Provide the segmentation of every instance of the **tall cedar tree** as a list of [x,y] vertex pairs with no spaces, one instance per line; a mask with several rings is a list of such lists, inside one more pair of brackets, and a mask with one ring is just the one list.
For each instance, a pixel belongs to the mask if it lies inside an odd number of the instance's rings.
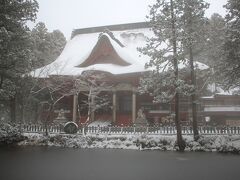
[[31,36],[33,44],[33,51],[35,59],[34,58],[33,65],[32,65],[34,69],[37,68],[41,67],[50,63],[54,61],[59,56],[63,49],[66,44],[66,39],[61,31],[57,30],[55,30],[52,32],[48,32],[48,30],[43,22],[40,22],[36,24],[36,26],[32,29],[31,34]]
[[197,122],[197,91],[195,70],[194,63],[194,49],[196,49],[197,45],[198,44],[205,39],[203,35],[205,25],[206,21],[206,19],[204,16],[205,10],[208,8],[209,4],[205,2],[203,1],[205,0],[183,0],[183,14],[182,18],[183,26],[182,25],[183,33],[182,37],[183,41],[182,43],[186,52],[184,53],[188,55],[188,56],[191,74],[191,83],[193,87],[193,92],[191,93],[192,111],[192,118],[193,126],[194,140],[197,140],[199,136]]
[[226,24],[225,41],[224,41],[222,58],[218,66],[218,75],[221,79],[220,78],[221,83],[225,89],[229,90],[234,88],[239,89],[240,85],[240,1],[238,0],[228,0],[228,1],[225,7],[226,8],[228,12],[225,18],[226,18]]
[[15,110],[16,92],[19,87],[18,83],[24,73],[28,71],[30,66],[29,59],[31,59],[31,46],[28,33],[29,30],[26,25],[26,21],[33,21],[35,20],[38,7],[38,3],[34,0],[0,0],[0,99],[10,105],[11,119],[15,122]]
[[152,26],[152,30],[154,33],[155,37],[151,38],[146,46],[146,47],[139,49],[144,55],[148,55],[151,59],[149,63],[146,64],[146,67],[153,69],[140,82],[140,92],[150,93],[154,98],[154,102],[158,103],[163,102],[171,102],[174,98],[175,104],[175,113],[174,115],[177,132],[177,143],[180,151],[183,151],[185,148],[185,143],[182,137],[181,127],[180,123],[179,114],[179,96],[182,91],[184,81],[179,79],[179,73],[178,66],[179,62],[183,60],[182,57],[182,49],[180,44],[181,40],[181,31],[179,28],[182,22],[180,17],[182,12],[179,11],[179,1],[167,0],[157,0],[157,2],[151,7],[149,19]]
[[207,39],[206,43],[204,45],[205,47],[203,52],[203,56],[201,56],[199,57],[203,60],[201,61],[206,64],[212,68],[217,68],[218,61],[221,59],[221,47],[222,47],[224,42],[225,28],[225,22],[224,18],[220,15],[216,13],[214,13],[208,21],[207,26],[206,24]]

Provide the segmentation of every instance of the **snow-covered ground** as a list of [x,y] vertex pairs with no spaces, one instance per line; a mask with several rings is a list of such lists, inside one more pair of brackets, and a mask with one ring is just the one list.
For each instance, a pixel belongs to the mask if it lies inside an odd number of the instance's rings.
[[[18,127],[15,127],[6,123],[0,123],[0,145],[11,144],[17,144],[21,146],[27,145],[32,146],[51,146],[62,147],[85,148],[109,148],[122,149],[145,150],[163,150],[174,151],[178,150],[178,146],[176,146],[176,136],[172,135],[142,134],[133,134],[129,135],[123,134],[92,134],[88,133],[87,135],[77,134],[52,133],[47,136],[42,133],[21,133]],[[183,135],[186,145],[186,151],[196,151],[219,152],[229,152],[233,153],[240,154],[240,135],[207,135],[201,136],[198,141],[194,141],[192,135]]]
[[[79,134],[75,135],[59,134],[51,134],[48,136],[44,136],[43,134],[33,133],[24,133],[25,138],[27,139],[17,144],[20,145],[29,145],[33,146],[37,145],[48,146],[69,147],[80,148],[109,148],[122,149],[145,150],[162,150],[175,151],[179,149],[176,145],[176,137],[171,135],[167,136],[153,135],[101,135],[95,134],[84,136]],[[240,153],[240,135],[212,135],[210,136],[202,136],[197,142],[193,141],[192,136],[183,136],[186,143],[186,151],[195,151],[218,152],[223,152]]]

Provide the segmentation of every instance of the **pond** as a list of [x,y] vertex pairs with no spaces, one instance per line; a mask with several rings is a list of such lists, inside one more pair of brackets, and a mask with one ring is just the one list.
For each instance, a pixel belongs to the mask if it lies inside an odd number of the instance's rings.
[[240,156],[228,154],[192,152],[179,153],[179,152],[146,151],[98,149],[82,149],[60,148],[36,147],[0,147],[0,167],[1,165],[0,176],[0,180],[109,180],[149,180],[153,179],[164,180],[176,179],[181,180],[203,180],[212,179],[214,180],[239,179],[240,175]]

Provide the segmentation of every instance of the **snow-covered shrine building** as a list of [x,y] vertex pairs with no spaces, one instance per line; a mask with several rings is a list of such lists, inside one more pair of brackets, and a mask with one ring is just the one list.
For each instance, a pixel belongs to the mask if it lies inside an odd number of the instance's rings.
[[[134,24],[117,25],[102,27],[90,28],[74,30],[70,41],[68,42],[60,56],[52,63],[42,68],[36,70],[35,76],[39,77],[64,76],[79,76],[83,72],[88,70],[105,73],[109,81],[112,82],[112,88],[110,92],[111,96],[111,109],[104,112],[95,113],[94,118],[96,120],[112,121],[115,125],[130,125],[135,121],[138,109],[144,105],[147,105],[144,100],[140,100],[137,94],[137,88],[139,79],[142,73],[146,71],[144,67],[147,59],[141,55],[137,50],[137,47],[144,46],[150,33],[149,28],[147,23],[132,23]],[[65,98],[59,102],[56,108],[65,110],[66,111],[65,115],[68,120],[72,120],[78,123],[84,123],[86,120],[86,111],[80,113],[82,117],[78,117],[77,108],[78,103],[81,107],[81,102],[83,97],[80,92],[79,97],[71,96]],[[56,112],[53,118],[56,118],[57,114]]]
[[[87,71],[92,71],[104,73],[111,84],[111,90],[106,91],[110,97],[110,108],[104,111],[93,113],[94,120],[108,121],[115,125],[132,125],[136,121],[139,109],[143,109],[149,124],[168,122],[174,110],[174,105],[162,103],[153,105],[151,96],[145,95],[141,95],[137,93],[137,89],[140,78],[146,70],[145,68],[145,64],[150,58],[139,53],[137,48],[145,46],[148,39],[153,36],[148,23],[142,22],[140,23],[136,23],[79,29],[73,31],[71,40],[68,42],[60,56],[52,63],[42,68],[36,70],[35,76],[39,77],[64,76],[78,76]],[[73,95],[66,97],[60,101],[56,107],[57,110],[64,109],[66,120],[73,120],[79,124],[85,122],[87,117],[86,110],[81,110],[78,112],[84,97],[81,93],[77,96]],[[180,120],[184,122],[189,122],[191,117],[191,110],[186,102],[186,104],[180,106]],[[209,68],[202,63],[198,63],[198,67],[202,69]],[[56,111],[53,116],[52,120],[57,118],[59,111]],[[200,114],[199,118],[204,120],[204,114]]]

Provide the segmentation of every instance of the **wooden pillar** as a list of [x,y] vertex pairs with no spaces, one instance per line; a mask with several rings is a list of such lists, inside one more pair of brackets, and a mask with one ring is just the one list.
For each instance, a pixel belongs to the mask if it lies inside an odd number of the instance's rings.
[[117,122],[116,121],[116,91],[113,91],[112,103],[113,105],[112,113],[113,123]]
[[74,95],[73,96],[73,114],[72,118],[73,116],[72,121],[78,123],[77,120],[77,113],[78,99],[78,95],[76,94]]
[[132,123],[134,123],[136,119],[136,93],[134,90],[132,93]]
[[95,106],[95,98],[92,94],[91,99],[91,116],[90,120],[91,122],[95,121],[95,111],[93,110]]

